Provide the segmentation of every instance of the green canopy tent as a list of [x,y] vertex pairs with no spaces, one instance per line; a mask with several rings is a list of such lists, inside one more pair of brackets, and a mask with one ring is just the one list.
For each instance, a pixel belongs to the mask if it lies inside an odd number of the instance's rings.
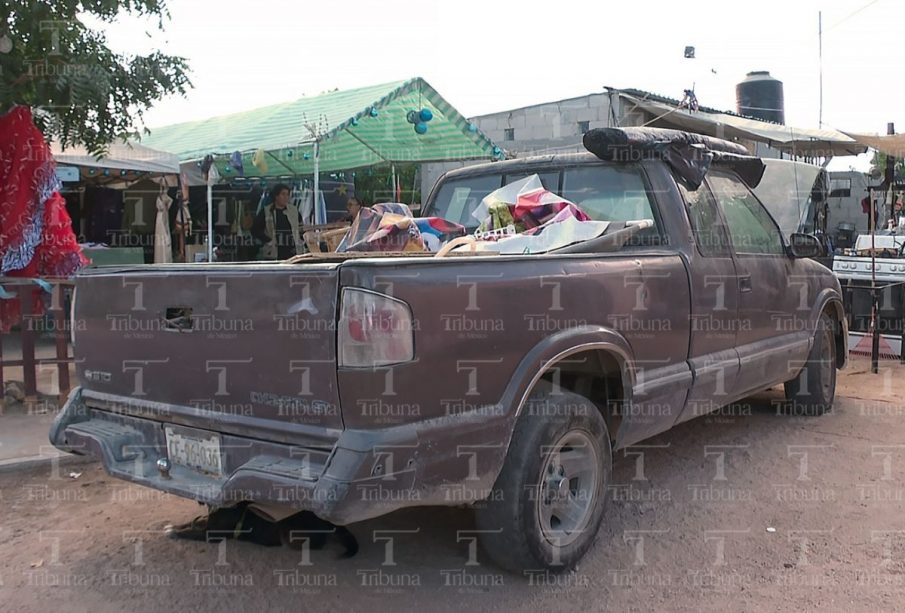
[[[293,175],[314,177],[315,195],[319,173],[361,168],[381,163],[413,162],[418,163],[471,159],[493,159],[503,157],[503,151],[450,105],[422,77],[409,80],[324,94],[228,115],[154,129],[141,140],[143,144],[176,154],[182,161],[199,160],[212,153],[220,176],[226,179],[239,175],[229,159],[236,151],[241,157],[245,176],[263,177]],[[411,111],[418,113],[424,109],[426,132],[420,134],[409,120]],[[317,206],[316,219],[321,224],[325,219],[325,211]],[[265,161],[255,165],[255,156]]]

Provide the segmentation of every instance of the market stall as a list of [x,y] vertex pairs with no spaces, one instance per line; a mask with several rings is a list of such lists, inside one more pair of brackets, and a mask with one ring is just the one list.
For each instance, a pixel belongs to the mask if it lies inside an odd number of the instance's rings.
[[[173,200],[166,191],[176,186],[180,166],[176,156],[135,143],[120,142],[110,144],[103,156],[92,155],[82,147],[69,147],[64,150],[56,143],[51,147],[67,208],[85,254],[94,266],[112,264],[135,264],[172,261],[170,232]],[[158,216],[158,208],[164,206]]]
[[[172,152],[183,162],[190,161],[208,170],[205,181],[227,182],[239,177],[267,177],[312,178],[304,219],[306,224],[323,224],[328,220],[320,183],[321,174],[368,167],[378,164],[419,163],[471,159],[500,159],[505,153],[450,105],[422,78],[410,80],[324,94],[234,114],[155,129],[142,140],[145,145]],[[213,226],[209,223],[209,245],[213,244]],[[209,201],[208,220],[213,218],[213,204]]]

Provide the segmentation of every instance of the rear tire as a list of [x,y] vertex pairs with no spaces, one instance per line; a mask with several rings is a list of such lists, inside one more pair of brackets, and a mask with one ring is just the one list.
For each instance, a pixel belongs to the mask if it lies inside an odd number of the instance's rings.
[[831,410],[835,396],[836,376],[836,349],[834,335],[834,321],[825,313],[818,319],[814,342],[805,364],[797,377],[784,384],[786,398],[790,401],[793,414],[811,416],[823,415]]
[[561,389],[555,390],[546,382],[540,382],[519,416],[505,462],[494,487],[495,495],[476,506],[476,521],[482,548],[497,565],[512,572],[539,571],[562,571],[573,567],[592,545],[602,519],[612,466],[610,438],[606,424],[597,407],[583,396]]

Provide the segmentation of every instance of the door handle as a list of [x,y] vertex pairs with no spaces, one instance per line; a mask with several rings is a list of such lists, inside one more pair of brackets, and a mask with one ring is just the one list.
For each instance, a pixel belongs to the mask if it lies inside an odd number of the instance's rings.
[[742,292],[752,292],[752,283],[750,274],[746,274],[744,275],[739,275],[738,279],[739,291]]

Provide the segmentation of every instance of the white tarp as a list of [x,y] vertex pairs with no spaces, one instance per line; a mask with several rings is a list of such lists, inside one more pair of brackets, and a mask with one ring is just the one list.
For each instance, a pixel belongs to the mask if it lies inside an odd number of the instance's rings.
[[877,150],[888,155],[893,156],[900,159],[905,157],[905,134],[899,134],[882,136],[878,135],[870,135],[851,133],[845,133],[860,144]]
[[624,93],[619,94],[630,108],[638,108],[651,114],[657,119],[650,124],[654,126],[677,128],[730,140],[739,139],[762,142],[796,155],[819,157],[830,157],[838,155],[857,155],[866,151],[866,147],[847,134],[835,130],[799,128],[744,118],[724,113],[714,113],[681,109],[671,105],[638,97]]

